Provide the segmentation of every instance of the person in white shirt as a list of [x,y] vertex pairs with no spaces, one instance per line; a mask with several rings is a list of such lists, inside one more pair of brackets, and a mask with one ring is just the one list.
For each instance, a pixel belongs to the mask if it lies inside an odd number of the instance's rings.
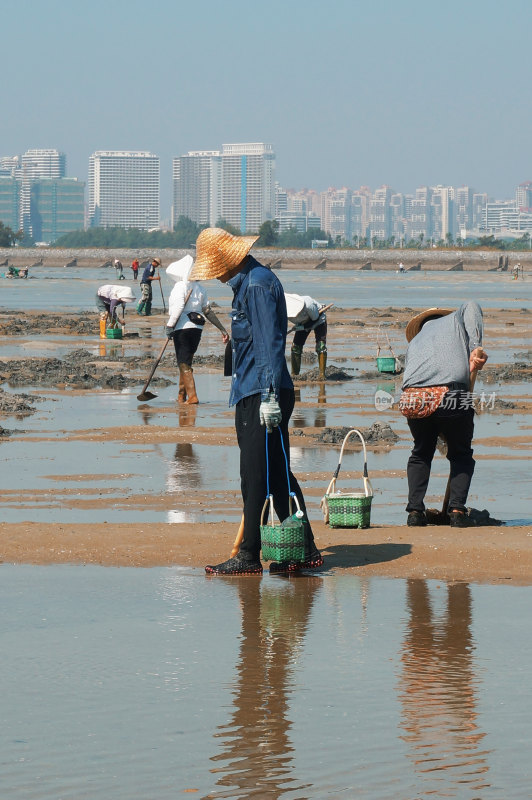
[[311,297],[285,293],[288,321],[295,326],[295,333],[291,349],[291,368],[292,376],[298,375],[300,371],[303,348],[310,332],[314,330],[315,340],[315,347],[318,358],[320,380],[325,380],[325,372],[327,360],[327,326],[326,313],[322,311],[323,305]]
[[169,316],[166,328],[166,335],[173,340],[179,372],[179,381],[178,402],[182,403],[195,404],[199,402],[197,395],[192,366],[193,359],[199,345],[206,318],[221,331],[224,345],[229,341],[229,335],[221,322],[210,306],[207,294],[199,282],[188,279],[194,262],[192,256],[188,255],[178,261],[171,263],[166,270],[167,275],[176,282],[169,296]]

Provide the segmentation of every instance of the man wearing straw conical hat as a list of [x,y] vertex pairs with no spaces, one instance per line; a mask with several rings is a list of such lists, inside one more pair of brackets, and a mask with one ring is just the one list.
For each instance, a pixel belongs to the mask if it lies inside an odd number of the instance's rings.
[[407,522],[409,526],[427,526],[424,502],[438,436],[444,437],[447,443],[447,458],[450,464],[448,511],[450,526],[455,527],[469,527],[475,524],[466,513],[466,502],[475,465],[471,446],[474,428],[472,398],[471,394],[476,373],[486,364],[487,356],[482,346],[483,330],[483,314],[478,302],[470,301],[462,305],[455,311],[439,308],[430,308],[418,314],[409,321],[406,328],[406,337],[409,343],[406,355],[402,395],[398,406],[407,419],[415,443],[407,464],[408,491]]
[[[323,566],[323,559],[315,544],[312,530],[307,518],[303,496],[297,481],[289,469],[289,443],[288,424],[294,405],[294,387],[287,368],[285,353],[287,325],[287,310],[282,285],[274,273],[248,253],[258,236],[235,236],[219,228],[209,228],[201,231],[196,244],[196,260],[190,275],[191,280],[218,279],[233,289],[231,341],[232,351],[232,379],[229,404],[235,407],[235,425],[240,453],[240,471],[243,506],[244,533],[238,554],[223,563],[206,567],[207,573],[225,575],[262,574],[260,528],[262,511],[267,491],[266,436],[268,430],[269,485],[278,519],[283,520],[290,514],[287,477],[304,513],[306,540],[304,561],[272,563],[269,572],[289,572]],[[288,460],[286,468],[283,444]]]

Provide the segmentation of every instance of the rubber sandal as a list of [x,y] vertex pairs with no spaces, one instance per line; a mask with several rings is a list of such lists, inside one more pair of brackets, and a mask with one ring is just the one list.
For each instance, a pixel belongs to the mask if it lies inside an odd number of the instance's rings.
[[212,575],[226,575],[230,576],[247,575],[263,575],[263,568],[260,562],[256,562],[243,558],[238,554],[228,560],[217,565],[208,565],[204,568],[206,573]]

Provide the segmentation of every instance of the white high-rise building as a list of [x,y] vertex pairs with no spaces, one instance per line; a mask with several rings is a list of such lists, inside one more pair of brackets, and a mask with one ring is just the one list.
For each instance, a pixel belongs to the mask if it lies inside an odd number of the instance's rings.
[[66,177],[66,155],[55,149],[30,149],[23,154],[21,159],[22,179],[27,180],[46,178],[62,179]]
[[221,217],[236,227],[243,233],[256,233],[263,222],[274,217],[275,211],[275,155],[272,145],[261,143],[244,143],[240,144],[224,144],[222,148],[221,191]]
[[172,228],[181,215],[186,217],[200,225],[214,226],[221,216],[220,200],[221,156],[220,151],[189,151],[186,155],[173,159],[173,187]]
[[109,227],[136,228],[144,230],[157,229],[160,225],[160,162],[159,157],[149,152],[139,151],[97,151],[90,156],[89,165],[89,225],[97,227]]

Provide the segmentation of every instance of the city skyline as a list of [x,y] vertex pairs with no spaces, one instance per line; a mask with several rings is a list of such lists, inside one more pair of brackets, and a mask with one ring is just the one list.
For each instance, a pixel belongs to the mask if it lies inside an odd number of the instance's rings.
[[[372,191],[369,187],[329,189],[321,192],[311,189],[286,189],[276,179],[276,153],[271,143],[225,143],[220,150],[194,151],[173,159],[172,172],[174,206],[171,210],[172,226],[182,215],[199,225],[214,225],[221,218],[243,232],[257,232],[264,221],[276,218],[281,232],[293,227],[304,234],[309,228],[322,229],[335,240],[351,242],[363,239],[406,241],[428,238],[434,241],[461,239],[487,233],[517,236],[532,232],[532,182],[526,181],[517,186],[512,200],[499,200],[468,186],[420,186],[413,194],[395,191],[387,184]],[[13,229],[22,228],[32,239],[53,241],[62,233],[81,229],[84,218],[86,227],[116,227],[154,230],[161,227],[160,198],[160,162],[157,154],[141,151],[96,151],[89,158],[88,199],[86,204],[84,181],[66,175],[66,154],[54,149],[34,149],[20,155],[0,156],[0,220]]]
[[[277,153],[277,169],[284,185],[296,187],[312,184],[319,192],[331,186],[389,185],[411,193],[419,185],[471,185],[502,199],[512,197],[514,187],[529,177],[531,112],[526,104],[529,3],[513,0],[503,6],[491,0],[450,1],[444,6],[411,0],[398,4],[386,0],[374,7],[352,0],[333,0],[325,8],[315,0],[269,3],[267,9],[252,9],[242,0],[228,0],[222,5],[209,0],[196,4],[155,0],[148,9],[138,0],[110,3],[96,0],[88,7],[56,0],[43,4],[6,0],[3,6],[4,58],[18,67],[3,85],[4,114],[0,139],[2,152],[15,152],[44,144],[68,153],[70,174],[86,179],[89,155],[96,150],[143,150],[159,155],[162,174],[170,175],[172,158],[194,149],[211,149],[216,142],[274,142]],[[161,207],[171,208],[171,177],[161,184]],[[20,60],[20,38],[24,38],[24,60]]]

